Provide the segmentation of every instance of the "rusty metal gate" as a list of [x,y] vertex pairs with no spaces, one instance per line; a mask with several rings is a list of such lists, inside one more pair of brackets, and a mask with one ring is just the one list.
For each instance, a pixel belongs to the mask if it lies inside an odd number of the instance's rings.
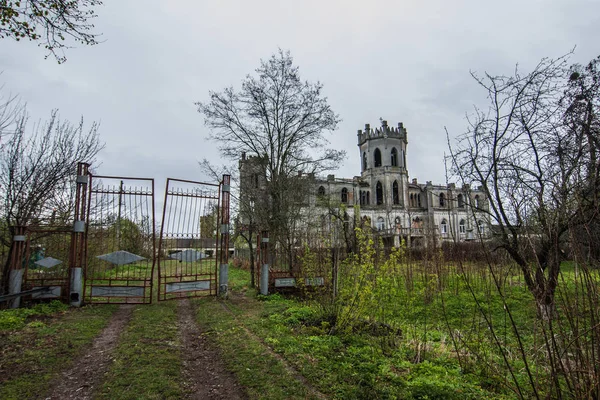
[[72,259],[72,226],[47,226],[29,227],[25,233],[25,242],[22,263],[24,268],[23,291],[32,290],[48,286],[49,290],[32,294],[31,299],[48,299],[53,298],[67,301],[69,297],[70,271],[69,267]]
[[[215,184],[168,178],[166,185],[158,253],[158,300],[166,300],[184,297],[196,297],[218,294],[217,278],[219,265],[226,265],[228,256],[229,204],[229,176],[225,174],[223,183]],[[221,272],[221,279],[226,279],[227,272],[225,267]]]
[[84,300],[91,303],[140,303],[147,304],[152,302],[152,286],[155,261],[154,180],[146,178],[116,177],[108,176],[94,176],[90,174],[89,185],[89,196],[87,212],[87,240],[86,253],[87,265],[85,271]]

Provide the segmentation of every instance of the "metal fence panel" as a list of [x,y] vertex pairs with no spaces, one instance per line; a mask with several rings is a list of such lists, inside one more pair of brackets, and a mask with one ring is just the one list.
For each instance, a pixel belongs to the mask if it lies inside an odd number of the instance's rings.
[[214,184],[168,178],[167,179],[159,245],[158,258],[159,300],[166,300],[184,297],[196,297],[217,294],[217,262],[219,258],[220,217],[220,184]]
[[84,300],[93,303],[152,303],[152,283],[155,260],[154,179],[100,176],[91,176],[90,183],[87,225],[87,267],[85,273]]

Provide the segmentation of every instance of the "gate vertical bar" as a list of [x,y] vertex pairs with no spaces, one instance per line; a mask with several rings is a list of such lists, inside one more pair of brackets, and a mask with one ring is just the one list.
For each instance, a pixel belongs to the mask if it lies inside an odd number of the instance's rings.
[[[11,259],[10,263],[9,282],[9,294],[16,294],[21,292],[23,277],[23,252],[25,245],[26,235],[26,228],[22,226],[15,226],[14,231],[10,254]],[[16,297],[10,304],[10,308],[19,308],[20,304],[20,297]]]
[[268,231],[262,231],[261,236],[261,264],[260,287],[260,291],[261,295],[268,295],[269,283],[269,236]]
[[88,174],[89,164],[81,162],[77,164],[75,211],[75,219],[71,236],[70,273],[69,301],[72,306],[81,307],[83,296],[83,271],[85,270],[86,258],[86,219],[87,213],[86,206],[88,202],[86,198],[89,178]]
[[221,195],[222,199],[221,204],[221,211],[220,215],[221,219],[220,230],[221,234],[220,239],[220,254],[219,277],[219,295],[222,297],[227,297],[228,289],[228,276],[229,240],[230,207],[230,175],[223,175],[223,180],[221,188]]

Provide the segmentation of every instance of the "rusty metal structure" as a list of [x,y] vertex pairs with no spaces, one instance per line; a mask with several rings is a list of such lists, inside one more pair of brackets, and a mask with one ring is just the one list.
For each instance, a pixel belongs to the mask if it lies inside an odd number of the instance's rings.
[[138,303],[147,304],[152,302],[152,287],[155,262],[154,179],[148,178],[102,176],[89,174],[89,196],[88,200],[85,256],[87,263],[85,274],[84,301],[92,303]]
[[[57,298],[78,307],[83,303],[148,304],[155,299],[163,300],[221,294],[226,297],[228,288],[229,238],[230,222],[230,176],[225,174],[219,184],[167,178],[159,239],[156,238],[154,180],[150,178],[92,175],[87,163],[78,163],[75,196],[71,201],[72,211],[66,219],[57,218],[62,224],[55,224],[54,214],[35,226],[12,227],[13,237],[10,253],[10,282],[9,294],[2,297],[0,301],[11,301],[10,306],[14,308],[19,306],[22,297],[33,300]],[[158,285],[158,293],[153,290]]]
[[[168,178],[166,185],[161,229],[160,233],[157,259],[158,269],[158,297],[159,301],[185,297],[196,297],[217,294],[217,274],[218,262],[225,262],[227,255],[219,251],[223,236],[219,222],[223,221],[220,192],[223,188],[223,183],[216,184]],[[223,241],[228,242],[227,235]],[[229,214],[227,209],[227,219]]]

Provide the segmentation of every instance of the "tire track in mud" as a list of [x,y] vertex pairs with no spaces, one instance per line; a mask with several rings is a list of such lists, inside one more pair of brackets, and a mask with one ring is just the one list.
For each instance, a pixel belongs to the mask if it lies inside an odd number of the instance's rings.
[[240,400],[248,398],[243,387],[237,381],[234,375],[226,369],[218,350],[203,336],[202,332],[195,319],[193,309],[188,299],[181,299],[178,303],[178,322],[181,338],[183,370],[183,375],[185,379],[186,391],[189,399]]
[[111,318],[108,324],[94,340],[86,352],[75,361],[71,368],[63,372],[53,382],[45,400],[74,399],[88,400],[92,398],[97,388],[102,384],[105,375],[114,360],[112,356],[120,338],[121,334],[131,319],[134,305],[121,305]]

